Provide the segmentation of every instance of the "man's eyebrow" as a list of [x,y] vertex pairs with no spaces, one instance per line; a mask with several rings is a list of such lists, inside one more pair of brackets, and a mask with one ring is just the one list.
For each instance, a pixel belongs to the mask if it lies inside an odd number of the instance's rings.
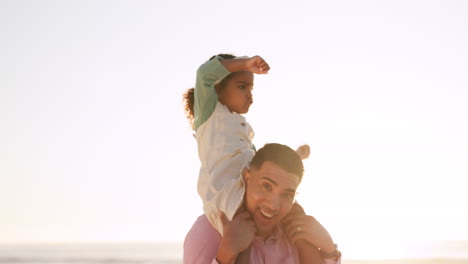
[[[260,178],[266,180],[272,183],[273,185],[278,186],[278,183],[276,182],[272,179],[264,176],[265,177]],[[296,193],[296,190],[294,189],[289,188],[285,190],[287,192]]]

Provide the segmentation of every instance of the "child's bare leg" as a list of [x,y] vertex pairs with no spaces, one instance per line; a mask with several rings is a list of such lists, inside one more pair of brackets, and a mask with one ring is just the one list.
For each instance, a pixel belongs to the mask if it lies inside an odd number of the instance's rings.
[[[236,259],[235,264],[249,264],[250,262],[250,254],[251,246],[249,246],[249,247],[238,255]],[[246,212],[245,204],[243,204],[237,211],[235,215],[240,214],[238,213]]]
[[301,145],[296,151],[297,155],[298,154],[302,160],[307,159],[310,155],[310,146],[306,144],[305,145]]

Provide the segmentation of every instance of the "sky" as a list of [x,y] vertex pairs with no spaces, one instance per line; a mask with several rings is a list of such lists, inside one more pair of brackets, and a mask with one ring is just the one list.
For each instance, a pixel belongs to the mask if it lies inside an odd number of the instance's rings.
[[181,241],[202,210],[196,187],[199,165],[196,143],[183,111],[182,93],[194,85],[197,67],[214,54],[260,55],[271,65],[270,73],[255,78],[254,103],[246,117],[256,132],[254,142],[258,148],[271,141],[295,148],[303,143],[311,146],[311,157],[305,161],[306,172],[298,194],[299,202],[328,229],[336,242],[352,251],[378,252],[387,244],[393,247],[404,241],[468,239],[468,197],[465,180],[468,176],[468,39],[468,3],[464,1],[265,1],[82,1],[7,1],[0,1],[0,243],[127,241]]

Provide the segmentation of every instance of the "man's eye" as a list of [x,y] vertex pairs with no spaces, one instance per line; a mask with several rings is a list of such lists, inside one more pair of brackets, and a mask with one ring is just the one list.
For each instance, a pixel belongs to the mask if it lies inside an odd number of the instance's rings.
[[247,87],[244,85],[240,85],[239,88],[241,89],[245,89]]
[[265,183],[264,182],[263,187],[265,190],[271,190],[271,186],[269,184]]
[[288,194],[284,194],[283,197],[288,200],[292,201],[294,199],[294,195],[292,194],[286,193]]

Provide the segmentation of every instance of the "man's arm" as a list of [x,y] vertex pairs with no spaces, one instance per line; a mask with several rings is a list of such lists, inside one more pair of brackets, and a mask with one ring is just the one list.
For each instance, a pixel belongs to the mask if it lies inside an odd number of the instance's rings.
[[283,221],[286,233],[291,241],[297,248],[301,264],[308,263],[318,264],[323,263],[331,264],[332,263],[341,263],[341,254],[337,249],[329,233],[314,217],[306,215],[301,207],[296,203],[291,211],[291,212]]

